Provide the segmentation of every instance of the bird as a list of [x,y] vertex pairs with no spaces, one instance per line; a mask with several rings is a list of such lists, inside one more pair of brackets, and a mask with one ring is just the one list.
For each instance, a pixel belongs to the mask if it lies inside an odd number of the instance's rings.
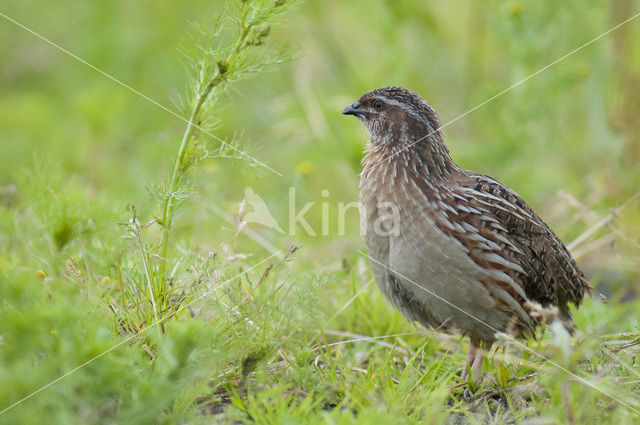
[[368,92],[343,110],[342,114],[355,116],[363,123],[369,137],[362,163],[359,192],[360,228],[374,278],[381,292],[405,318],[429,328],[468,336],[470,341],[468,355],[460,377],[466,382],[472,377],[476,383],[482,370],[483,351],[489,351],[499,332],[514,337],[533,337],[543,321],[544,312],[553,311],[568,331],[572,332],[574,328],[569,302],[578,307],[591,290],[591,286],[562,241],[530,206],[513,190],[493,178],[460,167],[452,160],[435,109],[415,92],[401,87],[383,87]]

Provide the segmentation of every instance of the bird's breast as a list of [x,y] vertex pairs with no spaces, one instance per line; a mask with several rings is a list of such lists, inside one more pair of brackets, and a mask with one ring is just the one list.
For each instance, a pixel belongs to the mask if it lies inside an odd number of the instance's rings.
[[[451,319],[456,326],[464,329],[474,325],[465,312],[470,312],[482,320],[489,318],[489,313],[495,306],[495,302],[480,281],[486,272],[474,262],[461,242],[443,232],[439,221],[448,219],[446,211],[440,207],[436,192],[430,193],[401,172],[394,177],[390,172],[382,178],[373,178],[371,174],[363,175],[360,188],[361,216],[361,231],[370,256],[374,277],[384,295],[391,300],[408,319],[421,321],[432,326],[447,322]],[[411,308],[405,306],[409,299]],[[396,284],[391,285],[391,276]],[[421,320],[422,316],[430,319]]]

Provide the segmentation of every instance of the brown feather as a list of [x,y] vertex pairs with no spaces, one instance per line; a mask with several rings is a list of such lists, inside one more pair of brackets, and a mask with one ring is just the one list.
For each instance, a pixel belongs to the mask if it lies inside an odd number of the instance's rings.
[[362,233],[368,249],[375,278],[381,290],[407,318],[427,326],[460,330],[469,335],[473,341],[491,345],[496,331],[532,335],[540,318],[532,314],[532,305],[555,306],[568,326],[572,319],[568,303],[579,305],[591,287],[564,245],[548,226],[517,193],[493,179],[458,167],[450,158],[435,110],[416,94],[403,88],[391,87],[368,92],[344,112],[358,116],[365,125],[371,138],[363,164],[360,189]]

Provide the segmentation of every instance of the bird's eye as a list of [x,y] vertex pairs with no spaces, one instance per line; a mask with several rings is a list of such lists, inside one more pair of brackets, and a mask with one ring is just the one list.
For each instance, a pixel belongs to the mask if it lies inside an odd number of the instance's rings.
[[373,105],[376,109],[380,109],[382,106],[382,102],[380,100],[376,100]]

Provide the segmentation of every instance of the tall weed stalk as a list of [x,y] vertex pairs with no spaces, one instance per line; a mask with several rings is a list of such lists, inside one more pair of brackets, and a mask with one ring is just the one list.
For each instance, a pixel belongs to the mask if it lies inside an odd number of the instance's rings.
[[[201,265],[190,267],[201,271],[192,275],[189,282],[177,282],[179,272],[189,268],[183,257],[194,258],[183,249],[179,250],[172,235],[175,216],[193,189],[187,174],[202,161],[211,158],[239,158],[254,166],[265,166],[237,147],[237,142],[221,140],[213,133],[221,124],[215,113],[222,95],[237,81],[261,73],[268,67],[292,59],[291,52],[278,49],[271,42],[272,28],[284,14],[292,9],[299,1],[269,0],[235,0],[233,4],[219,12],[210,26],[195,24],[186,45],[182,50],[191,71],[189,87],[185,98],[180,100],[182,114],[188,118],[173,166],[164,181],[149,188],[158,201],[157,212],[152,220],[141,224],[134,208],[130,208],[132,218],[122,225],[125,229],[124,237],[131,240],[137,259],[133,267],[124,255],[120,264],[123,274],[120,286],[120,296],[111,300],[111,308],[127,319],[120,322],[124,330],[137,331],[147,324],[174,314],[193,298],[201,282],[208,279],[218,263],[210,258],[195,258]],[[160,231],[145,238],[146,230],[160,225]],[[214,143],[201,143],[212,138]],[[202,270],[202,263],[208,265]]]

